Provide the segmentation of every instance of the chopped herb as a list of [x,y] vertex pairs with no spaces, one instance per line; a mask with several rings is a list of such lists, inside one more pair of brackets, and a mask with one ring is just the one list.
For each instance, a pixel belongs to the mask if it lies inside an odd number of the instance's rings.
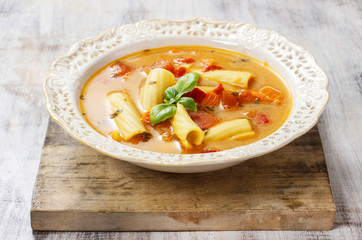
[[85,100],[85,99],[84,95],[81,95],[80,98],[81,100]]
[[237,91],[233,92],[232,91],[231,95],[237,98],[239,96],[239,92]]
[[146,53],[150,51],[149,49],[144,49],[143,51]]
[[84,116],[88,114],[85,112],[81,114]]
[[147,142],[150,138],[151,140],[152,134],[148,132],[145,132],[141,133],[143,143],[144,142]]
[[150,85],[155,84],[158,82],[156,81],[150,81],[148,84]]
[[216,50],[211,50],[210,53],[214,53],[215,51]]
[[256,98],[254,102],[254,104],[259,104],[260,102],[259,103],[259,98]]
[[240,59],[235,60],[231,61],[234,63],[243,62],[248,62],[251,60],[247,58],[242,58]]
[[238,60],[241,62],[247,62],[251,60],[246,58],[242,58]]
[[214,107],[206,106],[205,107],[206,109],[210,111],[215,111],[215,108]]
[[122,111],[122,110],[117,109],[114,113],[110,115],[111,117],[111,119],[113,119],[119,115]]

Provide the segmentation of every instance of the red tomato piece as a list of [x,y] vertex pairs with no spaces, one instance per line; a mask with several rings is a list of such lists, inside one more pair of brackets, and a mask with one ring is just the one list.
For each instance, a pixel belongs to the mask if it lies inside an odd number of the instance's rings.
[[222,84],[220,83],[213,89],[214,93],[219,94],[224,91],[224,88]]
[[113,74],[117,75],[118,76],[122,76],[131,71],[130,67],[129,66],[124,64],[120,62],[117,62],[110,65],[110,66],[113,70]]
[[200,153],[207,153],[218,152],[221,150],[204,150],[204,151]]
[[226,90],[222,92],[221,101],[222,104],[224,108],[228,109],[239,106],[239,99],[235,96],[231,94],[234,92],[227,90]]
[[172,73],[174,73],[174,67],[172,63],[171,63],[167,60],[163,58],[159,58],[151,67],[151,69],[158,68],[162,68],[171,72]]
[[269,123],[269,119],[267,117],[264,113],[257,113],[255,117],[255,120],[257,124],[264,124]]
[[178,58],[174,60],[176,63],[183,63],[190,64],[188,63],[193,63],[196,61],[192,58]]
[[182,66],[174,68],[174,73],[175,77],[176,77],[178,78],[183,76],[186,72],[186,68]]
[[220,66],[216,66],[218,65],[210,64],[212,65],[208,65],[202,69],[202,72],[206,72],[214,70],[217,70],[224,69]]
[[206,129],[211,127],[215,125],[221,121],[212,115],[202,110],[199,110],[195,112],[191,111],[188,111],[189,115],[194,122],[202,129]]
[[208,91],[210,92],[207,92],[205,97],[201,103],[202,105],[209,106],[218,106],[220,102],[220,96],[213,91]]
[[194,88],[193,90],[189,92],[184,94],[183,96],[185,97],[189,97],[193,98],[196,103],[201,103],[204,98],[205,98],[206,95],[207,94],[198,88]]

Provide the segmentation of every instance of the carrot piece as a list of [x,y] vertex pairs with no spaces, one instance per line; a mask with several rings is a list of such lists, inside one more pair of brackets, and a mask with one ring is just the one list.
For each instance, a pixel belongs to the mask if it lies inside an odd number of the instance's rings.
[[207,106],[218,106],[220,102],[220,96],[213,91],[208,91],[210,92],[207,92],[205,97],[202,101],[201,104]]
[[171,63],[167,60],[163,58],[159,58],[151,67],[151,69],[158,68],[162,68],[167,70],[171,72],[172,73],[174,73],[174,67],[172,63]]
[[233,93],[233,92],[229,90],[226,90],[222,92],[221,101],[222,106],[226,109],[228,109],[239,106],[239,99],[231,93]]
[[264,95],[258,92],[254,92],[249,90],[243,90],[238,96],[239,99],[241,104],[248,103],[257,103],[268,102]]
[[141,119],[144,124],[146,124],[146,125],[151,123],[150,118],[150,110],[149,110],[142,115],[142,119]]
[[116,62],[112,64],[111,63],[110,68],[114,69],[113,70],[113,74],[118,76],[122,76],[131,71],[130,67],[127,65],[120,62]]
[[182,66],[174,68],[174,73],[175,77],[176,77],[178,78],[183,76],[186,72],[186,68]]
[[275,101],[277,102],[281,100],[283,96],[281,92],[278,90],[272,87],[268,86],[261,88],[259,92],[264,95],[267,99],[271,101]]
[[213,89],[214,93],[219,94],[225,90],[222,84],[220,83]]
[[215,125],[221,121],[212,115],[202,110],[199,110],[195,112],[191,111],[188,111],[190,118],[202,129],[206,129],[211,127]]
[[174,60],[176,63],[185,63],[190,64],[188,63],[193,63],[196,61],[192,58],[178,58]]

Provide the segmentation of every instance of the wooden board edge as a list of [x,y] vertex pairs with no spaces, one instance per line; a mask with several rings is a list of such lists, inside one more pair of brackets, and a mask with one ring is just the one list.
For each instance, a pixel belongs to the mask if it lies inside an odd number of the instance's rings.
[[75,212],[45,211],[31,210],[31,226],[33,230],[60,231],[235,231],[258,230],[291,231],[301,231],[332,230],[336,211],[332,209],[315,212],[311,211],[295,211],[292,213],[279,210],[275,210],[275,217],[265,217],[270,210],[227,212],[220,213],[200,212],[191,213],[179,212],[172,213],[168,212],[130,213],[125,212],[113,213],[105,213]]

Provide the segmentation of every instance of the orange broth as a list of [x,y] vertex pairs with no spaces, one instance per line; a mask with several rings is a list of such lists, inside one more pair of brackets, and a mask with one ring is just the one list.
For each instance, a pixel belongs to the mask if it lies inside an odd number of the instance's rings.
[[[271,87],[281,92],[282,96],[278,102],[267,103],[257,100],[251,103],[241,103],[237,106],[228,109],[224,108],[222,103],[215,107],[197,106],[221,121],[243,118],[248,118],[256,135],[240,140],[226,140],[204,143],[189,149],[182,147],[176,136],[164,141],[159,130],[150,124],[146,124],[147,130],[152,134],[151,138],[144,142],[139,140],[121,141],[125,145],[149,151],[168,153],[201,153],[225,150],[252,143],[264,138],[278,129],[286,120],[292,107],[292,97],[288,86],[278,73],[271,69],[268,65],[243,54],[226,50],[208,47],[196,46],[178,46],[174,47],[165,47],[145,50],[128,55],[110,63],[95,73],[86,83],[81,94],[80,106],[84,117],[93,128],[105,136],[111,138],[110,133],[117,129],[112,114],[110,104],[107,99],[107,94],[116,91],[124,91],[128,93],[138,110],[141,116],[146,112],[140,105],[139,97],[140,89],[143,85],[151,66],[158,60],[167,61],[176,68],[185,64],[174,61],[179,58],[191,58],[195,61],[189,64],[186,74],[194,69],[204,68],[209,62],[226,70],[246,71],[254,74],[248,85],[247,90],[258,92],[265,86]],[[129,67],[131,71],[121,76],[115,75],[111,65],[119,61]],[[198,86],[218,86],[217,82],[206,80],[200,76]],[[241,88],[226,84],[222,84],[224,88],[233,92],[243,92]],[[167,119],[163,124],[168,127]]]

